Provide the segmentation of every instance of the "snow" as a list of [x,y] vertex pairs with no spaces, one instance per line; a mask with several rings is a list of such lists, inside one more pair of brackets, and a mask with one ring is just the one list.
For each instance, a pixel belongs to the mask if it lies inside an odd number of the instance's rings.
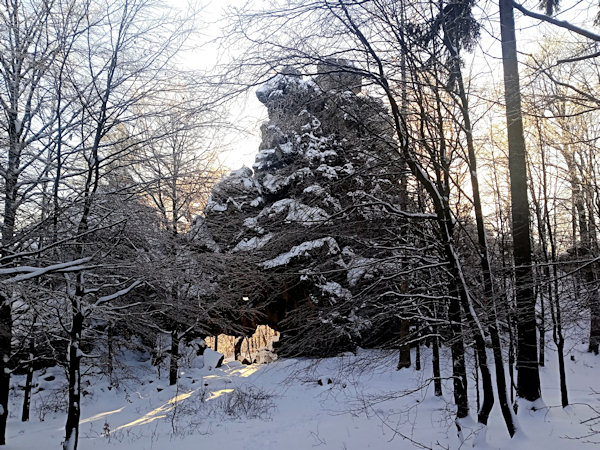
[[227,209],[227,204],[223,204],[215,202],[215,201],[210,198],[209,199],[205,208],[206,212],[225,212]]
[[265,83],[257,88],[256,92],[256,96],[263,102],[269,99],[270,96],[275,92],[279,91],[279,87],[281,83],[285,81],[285,75],[278,74],[270,80]]
[[336,297],[340,299],[345,299],[350,300],[352,297],[350,291],[342,287],[338,282],[329,281],[324,284],[319,286],[323,292],[332,296]]
[[277,175],[267,174],[264,178],[262,182],[264,189],[268,192],[273,194],[284,188],[287,184],[287,178]]
[[264,233],[265,229],[258,225],[258,218],[256,217],[250,217],[245,219],[244,219],[243,223],[244,227],[245,227],[260,234]]
[[239,242],[232,250],[233,254],[234,253],[242,251],[247,251],[259,249],[263,247],[272,239],[273,235],[272,232],[261,237],[253,237],[249,239],[245,239]]
[[332,180],[334,180],[338,178],[338,176],[337,172],[334,167],[329,166],[325,164],[321,164],[316,170],[318,174],[319,173],[325,178]]
[[211,370],[217,368],[221,363],[224,355],[209,348],[206,348],[203,355],[203,367],[207,367],[207,370]]
[[328,255],[334,255],[339,253],[339,247],[336,241],[331,237],[327,237],[319,239],[305,242],[301,244],[293,247],[287,252],[279,255],[275,258],[264,262],[262,266],[267,269],[286,265],[293,259],[302,256],[309,256],[311,251],[322,248],[327,245],[328,249]]
[[255,162],[252,167],[256,170],[265,170],[271,166],[271,160],[276,156],[275,149],[265,149],[258,152],[255,158]]
[[326,192],[324,188],[319,185],[315,184],[304,188],[303,193],[307,194],[311,194],[317,196],[318,196]]
[[[423,370],[411,369],[395,370],[397,352],[365,350],[319,361],[308,359],[279,359],[268,364],[244,366],[234,361],[226,361],[221,368],[209,368],[207,352],[199,368],[182,366],[178,386],[167,386],[166,380],[159,380],[148,362],[129,361],[131,373],[117,386],[109,387],[106,377],[97,375],[90,379],[89,394],[83,394],[79,449],[86,450],[106,449],[123,450],[162,449],[195,450],[199,448],[231,449],[300,450],[314,448],[359,450],[372,449],[459,448],[529,450],[595,449],[600,441],[600,435],[588,435],[590,430],[585,422],[598,415],[591,408],[600,408],[600,361],[581,345],[573,347],[566,362],[573,406],[561,408],[554,351],[548,351],[546,366],[541,369],[542,387],[546,405],[535,411],[522,404],[518,416],[520,430],[512,441],[507,435],[497,403],[492,411],[488,429],[484,431],[475,419],[475,383],[470,379],[471,416],[460,421],[464,443],[460,442],[454,420],[451,372],[448,349],[442,348],[442,371],[444,395],[440,398],[434,397],[431,383],[430,349],[422,347]],[[50,401],[51,392],[47,389],[33,394],[33,408],[31,422],[23,423],[17,420],[23,394],[13,395],[7,433],[7,449],[28,450],[41,447],[58,448],[64,437],[64,411],[48,409],[42,422],[38,410]],[[63,372],[55,369],[56,380],[43,384],[46,388],[67,383]],[[12,377],[15,386],[24,383],[24,375]],[[37,371],[34,383],[42,381]]]
[[309,206],[290,198],[286,198],[277,201],[269,207],[264,209],[259,215],[260,218],[266,216],[270,218],[280,215],[285,214],[284,222],[294,222],[308,226],[318,224],[328,219],[329,215],[322,208]]
[[9,268],[0,268],[0,275],[7,275],[20,274],[18,275],[3,281],[6,283],[15,283],[39,277],[48,273],[57,272],[75,272],[88,268],[84,265],[91,261],[92,257],[87,257],[79,259],[51,265],[44,267],[20,266]]
[[281,149],[284,154],[292,154],[293,152],[293,143],[291,142],[284,142],[286,143],[279,144],[279,148]]
[[257,197],[250,202],[250,206],[254,207],[258,207],[264,203],[264,200],[262,196],[258,196],[260,197]]

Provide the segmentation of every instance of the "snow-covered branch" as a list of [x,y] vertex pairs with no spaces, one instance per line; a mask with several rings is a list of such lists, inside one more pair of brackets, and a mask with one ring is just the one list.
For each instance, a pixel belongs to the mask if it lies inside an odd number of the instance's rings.
[[84,265],[91,260],[91,257],[80,258],[80,259],[52,265],[44,267],[24,266],[20,266],[0,269],[0,276],[5,275],[17,275],[1,282],[4,283],[12,283],[19,282],[39,277],[46,274],[56,272],[71,272],[83,270],[89,267]]
[[96,307],[113,300],[128,293],[142,283],[139,279],[129,286],[110,295],[104,296],[98,298],[94,305]]

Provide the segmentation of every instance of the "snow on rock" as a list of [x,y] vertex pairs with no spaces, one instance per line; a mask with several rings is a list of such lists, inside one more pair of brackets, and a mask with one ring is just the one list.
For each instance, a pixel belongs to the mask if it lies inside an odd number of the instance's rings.
[[264,149],[259,151],[255,158],[255,162],[252,167],[256,170],[264,170],[269,168],[274,165],[274,163],[277,158],[276,150],[273,148],[269,149]]
[[204,367],[207,367],[209,370],[221,367],[224,359],[224,355],[209,348],[204,351],[203,357]]
[[256,91],[256,96],[262,103],[266,103],[269,99],[272,93],[280,90],[279,88],[282,83],[285,83],[285,75],[278,74],[270,80],[258,87]]
[[205,214],[225,212],[231,205],[237,210],[241,210],[248,202],[247,198],[249,194],[254,194],[251,198],[255,198],[261,194],[261,186],[254,177],[252,169],[245,166],[237,170],[232,171],[215,185],[207,202],[205,209]]
[[258,224],[258,218],[256,217],[250,217],[243,220],[243,226],[247,228],[260,234],[262,234],[265,232],[264,228],[259,225]]
[[268,192],[272,194],[276,193],[284,188],[288,186],[288,177],[283,177],[278,175],[266,174],[262,182],[263,188]]
[[276,257],[261,264],[265,269],[288,265],[293,259],[304,256],[310,256],[312,252],[327,247],[327,255],[337,255],[340,251],[338,244],[331,236],[319,239],[305,242],[299,245],[292,247],[288,252],[281,254]]
[[255,354],[253,363],[260,364],[265,364],[270,363],[276,360],[277,360],[277,355],[271,350],[267,348],[261,348]]
[[273,218],[285,215],[283,219],[286,222],[295,222],[306,226],[315,225],[321,223],[329,218],[329,214],[321,208],[309,206],[290,198],[285,198],[274,203],[269,207],[265,209],[259,214],[259,218],[264,217]]
[[268,105],[272,102],[277,100],[283,96],[287,92],[291,89],[295,89],[299,91],[315,91],[319,89],[313,80],[304,80],[296,73],[292,74],[278,74],[256,89],[256,96],[261,103]]
[[337,299],[342,299],[351,300],[352,296],[351,292],[347,289],[342,287],[339,283],[333,281],[329,281],[324,284],[318,286],[322,291],[323,293],[329,295],[327,296],[333,297]]
[[320,174],[325,178],[329,179],[330,180],[334,180],[338,178],[338,174],[337,173],[336,168],[329,166],[325,164],[321,164],[316,170],[316,172]]
[[290,154],[294,153],[293,143],[291,142],[285,142],[280,144],[279,145],[280,150],[281,149],[284,154]]
[[245,239],[239,242],[232,250],[233,253],[244,251],[248,251],[255,250],[259,249],[263,247],[272,239],[273,235],[271,232],[261,237],[253,237],[249,239]]
[[313,184],[313,185],[306,187],[303,191],[303,193],[318,196],[323,194],[327,191],[321,186],[317,184]]
[[275,175],[268,173],[262,178],[262,182],[263,190],[270,194],[282,194],[292,185],[299,183],[308,178],[315,176],[309,167],[304,167],[298,170],[297,170],[290,175],[289,176]]
[[205,208],[205,212],[226,212],[231,204],[235,209],[240,209],[240,205],[231,197],[228,197],[225,202],[216,202],[213,198],[209,198],[209,199]]

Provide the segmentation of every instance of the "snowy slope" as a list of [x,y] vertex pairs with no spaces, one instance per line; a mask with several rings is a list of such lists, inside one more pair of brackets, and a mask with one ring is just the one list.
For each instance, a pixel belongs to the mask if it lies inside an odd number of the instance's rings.
[[[422,371],[394,370],[397,354],[371,350],[320,361],[305,359],[276,361],[270,364],[246,366],[232,360],[219,369],[210,368],[201,360],[192,361],[189,368],[181,369],[179,387],[167,387],[165,379],[157,381],[154,367],[139,362],[128,379],[122,378],[119,387],[110,389],[104,377],[91,377],[84,400],[80,436],[80,449],[284,449],[289,450],[319,448],[348,449],[461,448],[455,429],[449,377],[444,381],[444,398],[435,398],[429,381],[428,348],[422,350],[425,365]],[[561,407],[553,352],[548,352],[548,366],[542,369],[543,394],[547,407],[535,412],[522,409],[518,418],[522,430],[512,442],[504,429],[498,405],[494,406],[487,435],[477,437],[477,424],[466,424],[464,448],[471,448],[475,440],[476,448],[545,449],[597,448],[600,435],[588,436],[592,422],[581,423],[597,415],[592,408],[600,411],[600,372],[597,358],[578,347],[572,350],[573,360],[568,359],[568,378],[572,405],[564,411]],[[25,450],[44,447],[58,448],[63,436],[64,413],[45,412],[44,422],[40,410],[54,395],[51,387],[61,385],[60,371],[54,370],[55,381],[42,381],[50,374],[38,375],[38,381],[45,384],[45,390],[35,395],[31,422],[24,424],[14,418],[20,407],[20,397],[16,395],[8,428],[8,449]],[[447,353],[443,376],[448,377],[450,370]],[[475,402],[474,383],[471,378],[471,399]],[[15,377],[15,383],[23,383],[22,377]]]

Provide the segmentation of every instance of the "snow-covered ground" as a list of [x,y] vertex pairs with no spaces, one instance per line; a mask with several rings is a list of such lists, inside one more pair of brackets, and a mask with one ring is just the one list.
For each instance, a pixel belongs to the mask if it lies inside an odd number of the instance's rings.
[[[433,394],[428,348],[423,349],[423,370],[395,370],[397,354],[371,350],[319,361],[305,359],[279,360],[269,364],[245,366],[231,360],[218,369],[210,367],[209,361],[191,360],[191,367],[181,369],[179,386],[168,386],[165,375],[158,381],[155,367],[132,356],[129,371],[118,373],[119,387],[109,388],[107,377],[90,377],[83,384],[82,417],[80,431],[80,449],[281,449],[288,450],[317,448],[350,449],[470,448],[476,441],[476,448],[545,449],[599,448],[600,434],[590,434],[591,418],[600,415],[600,358],[589,354],[582,346],[572,349],[567,361],[569,392],[572,405],[566,409],[561,408],[554,352],[547,352],[547,366],[541,369],[545,407],[535,412],[523,408],[519,414],[520,433],[511,441],[505,430],[498,405],[494,405],[487,436],[478,435],[475,421],[465,431],[465,442],[461,445],[456,432],[450,378],[444,380],[444,397],[436,398]],[[37,383],[44,389],[33,396],[32,420],[28,423],[20,423],[21,394],[14,395],[7,436],[7,449],[22,450],[58,448],[64,433],[64,412],[56,411],[64,400],[63,373],[57,369],[36,374]],[[443,376],[449,377],[448,355],[444,354]],[[475,403],[474,382],[471,376],[471,400]],[[25,378],[16,376],[13,384],[23,384]],[[474,403],[471,416],[476,415]]]

